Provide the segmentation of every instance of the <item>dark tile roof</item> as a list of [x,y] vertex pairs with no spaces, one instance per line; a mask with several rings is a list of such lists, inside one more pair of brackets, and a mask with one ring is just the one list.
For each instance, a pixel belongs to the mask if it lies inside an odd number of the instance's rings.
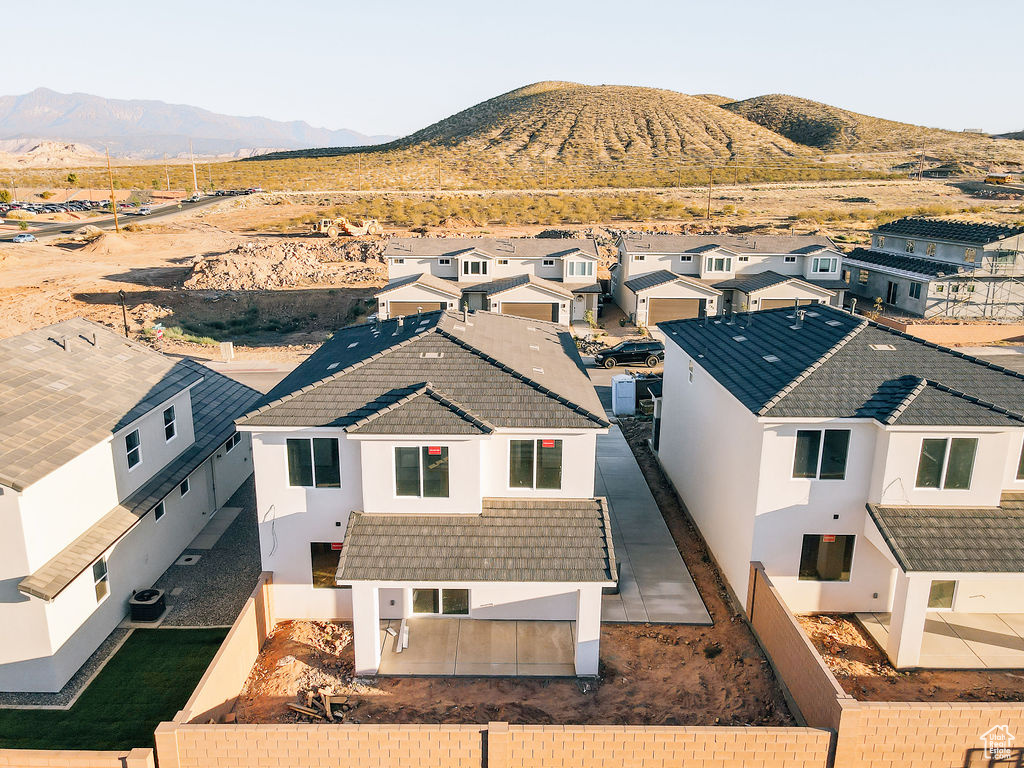
[[563,287],[570,290],[574,294],[600,294],[603,292],[600,284],[595,282],[596,283],[562,283]]
[[840,279],[807,279],[804,281],[824,289],[832,291],[848,290],[850,288],[850,284],[848,281]]
[[825,287],[811,282],[798,275],[786,275],[769,270],[760,272],[739,274],[729,279],[714,283],[714,287],[721,290],[730,289],[748,293],[755,292],[776,285],[789,282],[802,283],[816,287],[823,288]]
[[751,313],[738,313],[730,324],[725,318],[670,321],[659,325],[667,339],[679,345],[754,414],[796,418],[872,418],[884,422],[895,413],[923,379],[932,389],[916,394],[920,401],[903,410],[901,423],[942,425],[1007,423],[1006,416],[1016,423],[1024,414],[1024,375],[888,328],[822,304],[806,309],[802,326],[796,329],[793,308],[783,308]]
[[439,238],[435,237],[407,238],[391,237],[384,253],[385,258],[413,258],[452,257],[472,250],[497,258],[558,258],[579,251],[594,258],[599,257],[596,241],[592,238],[497,238],[489,237],[467,238]]
[[531,285],[547,289],[563,296],[571,296],[571,291],[560,283],[540,278],[532,274],[520,274],[512,276],[501,278],[486,282],[474,284],[463,288],[463,292],[483,293],[489,296],[499,294],[524,285]]
[[965,266],[957,264],[930,259],[886,253],[861,248],[857,248],[844,256],[844,264],[851,264],[855,266],[859,263],[871,266],[895,269],[905,272],[916,274],[926,278],[957,274],[965,271]]
[[635,293],[674,281],[682,281],[709,292],[720,293],[717,288],[690,276],[682,275],[666,270],[658,270],[640,275],[625,282],[623,285]]
[[380,296],[402,287],[413,284],[423,285],[459,298],[461,294],[459,286],[456,282],[437,277],[429,273],[418,273],[396,278],[388,282],[375,296]]
[[50,560],[18,584],[21,592],[51,601],[83,572],[104,552],[129,531],[161,500],[174,490],[235,432],[233,421],[260,397],[257,391],[190,360],[182,360],[181,364],[189,367],[204,378],[191,391],[195,441],[152,478],[79,536]]
[[821,235],[757,235],[716,234],[706,235],[669,234],[645,234],[625,234],[619,238],[627,252],[682,253],[701,253],[718,248],[723,248],[739,253],[781,254],[794,253],[806,253],[825,248],[836,250],[835,244],[829,239]]
[[978,223],[963,221],[916,217],[907,217],[887,223],[874,230],[877,234],[927,238],[980,245],[996,242],[1005,238],[1024,233],[1024,226],[1014,226],[991,223]]
[[1001,573],[1024,573],[1024,497],[1020,494],[1004,494],[999,507],[935,507],[867,505],[868,512],[895,558],[905,572]]
[[486,312],[461,313],[433,312],[408,318],[341,329],[269,393],[238,423],[251,426],[336,426],[358,428],[365,418],[383,409],[393,410],[383,423],[396,432],[406,415],[408,429],[421,430],[427,407],[440,412],[425,402],[408,409],[394,407],[427,385],[437,397],[455,404],[473,420],[498,428],[599,428],[607,426],[602,407],[568,331],[554,324]]
[[338,581],[508,582],[615,582],[616,569],[609,515],[603,499],[484,499],[482,514],[369,514],[354,512],[350,517],[337,572]]
[[126,339],[108,328],[83,319],[72,319],[0,341],[0,483],[19,491],[31,485],[202,378],[204,374],[193,366],[166,356],[146,346]]
[[484,434],[494,432],[491,425],[475,417],[456,403],[446,398],[427,383],[391,404],[364,417],[347,428],[348,432],[367,434]]

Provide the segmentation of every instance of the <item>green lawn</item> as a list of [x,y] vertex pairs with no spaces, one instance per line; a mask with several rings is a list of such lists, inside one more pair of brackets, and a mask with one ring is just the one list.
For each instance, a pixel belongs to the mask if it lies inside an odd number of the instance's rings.
[[159,722],[171,719],[185,704],[225,636],[226,629],[179,630],[175,629],[142,629],[134,632],[88,687],[69,711],[0,709],[0,747],[34,749],[85,749],[108,750],[152,746],[155,727]]

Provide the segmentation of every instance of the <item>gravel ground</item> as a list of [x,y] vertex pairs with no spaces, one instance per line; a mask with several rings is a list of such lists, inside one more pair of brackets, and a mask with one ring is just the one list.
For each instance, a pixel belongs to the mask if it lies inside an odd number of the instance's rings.
[[117,627],[89,658],[65,686],[58,693],[22,693],[0,692],[0,708],[18,708],[29,707],[63,709],[69,707],[83,690],[88,682],[117,650],[130,633],[130,629]]
[[[182,554],[197,554],[202,556],[196,564],[189,566],[172,565],[155,584],[156,588],[166,590],[169,612],[161,625],[167,627],[206,627],[231,625],[254,588],[261,572],[254,482],[251,476],[223,506],[240,507],[241,511],[211,550],[184,549]],[[181,593],[172,596],[171,591],[178,587],[182,589]]]

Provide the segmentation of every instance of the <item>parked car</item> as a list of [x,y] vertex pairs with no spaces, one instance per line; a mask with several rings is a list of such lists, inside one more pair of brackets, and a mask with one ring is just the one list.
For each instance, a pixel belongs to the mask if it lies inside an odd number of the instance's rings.
[[151,208],[147,206],[142,206],[144,207],[139,208],[137,212],[136,211],[137,215],[143,216],[150,215],[152,212]]
[[21,233],[13,237],[12,242],[17,243],[26,243],[33,242],[37,239],[30,233]]
[[595,354],[595,364],[609,369],[621,364],[645,364],[649,367],[654,367],[664,360],[665,353],[663,343],[656,341],[627,341]]

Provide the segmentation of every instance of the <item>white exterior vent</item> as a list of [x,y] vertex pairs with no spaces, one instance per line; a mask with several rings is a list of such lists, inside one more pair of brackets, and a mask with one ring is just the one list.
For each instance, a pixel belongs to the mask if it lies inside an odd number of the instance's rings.
[[773,363],[777,362],[781,359],[772,353],[768,355],[764,355],[762,359],[769,363]]
[[533,371],[537,373],[543,374],[544,373],[544,369],[539,367],[533,367]]
[[455,324],[457,325],[453,325],[453,330],[460,331],[465,331],[467,327],[460,325]]
[[742,335],[737,335],[732,337],[734,341],[739,342],[743,342],[747,340],[747,337],[746,337]]
[[833,326],[833,327],[841,325],[840,321],[836,320],[829,320],[825,321],[826,325]]
[[66,389],[71,385],[69,383],[63,380],[57,380],[49,383],[47,386],[54,390],[60,391]]
[[540,351],[540,349],[538,345],[530,344],[529,347],[532,350],[536,351]]
[[338,367],[339,363],[340,362],[334,362],[327,366],[327,370],[332,370]]
[[439,359],[444,357],[444,352],[423,352],[418,356],[422,359]]
[[895,351],[896,347],[890,344],[870,344],[870,348],[876,351]]
[[352,342],[346,347],[349,349],[351,349],[357,346],[359,342]]

